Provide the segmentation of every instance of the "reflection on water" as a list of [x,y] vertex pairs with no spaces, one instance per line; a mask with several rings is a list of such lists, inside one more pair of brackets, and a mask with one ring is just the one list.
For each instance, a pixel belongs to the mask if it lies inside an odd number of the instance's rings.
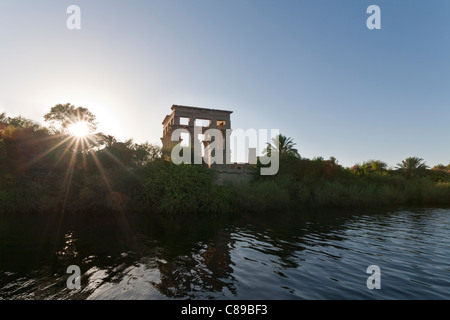
[[[145,221],[128,218],[129,224],[123,226],[124,217],[94,218],[83,221],[61,223],[58,219],[42,219],[38,217],[0,217],[0,299],[253,299],[450,299],[450,209],[416,209],[385,212],[347,212],[332,210],[266,214],[238,220],[173,222],[150,220]],[[81,270],[81,291],[66,289],[67,269],[68,265],[78,265]],[[369,290],[366,286],[368,265],[378,265],[381,269],[381,290]]]

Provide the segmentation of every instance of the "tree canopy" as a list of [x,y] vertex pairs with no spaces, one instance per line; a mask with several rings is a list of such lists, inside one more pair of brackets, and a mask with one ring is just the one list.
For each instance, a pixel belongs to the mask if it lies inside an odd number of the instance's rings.
[[50,128],[59,133],[66,134],[69,126],[74,124],[78,122],[85,122],[88,126],[91,133],[97,129],[96,116],[90,112],[87,108],[81,107],[76,107],[68,103],[64,104],[58,104],[51,108],[51,109],[48,113],[44,115],[44,120],[49,124]]

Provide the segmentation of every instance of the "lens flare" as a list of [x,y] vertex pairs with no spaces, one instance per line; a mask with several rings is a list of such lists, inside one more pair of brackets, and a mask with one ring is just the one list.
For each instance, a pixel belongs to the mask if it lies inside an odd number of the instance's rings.
[[90,128],[88,123],[84,121],[81,121],[74,123],[68,127],[68,132],[69,130],[70,135],[80,138],[85,137],[90,134]]

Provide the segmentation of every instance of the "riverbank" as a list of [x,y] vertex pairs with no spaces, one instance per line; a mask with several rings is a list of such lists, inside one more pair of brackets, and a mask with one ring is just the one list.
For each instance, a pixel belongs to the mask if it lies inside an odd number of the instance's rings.
[[[255,175],[254,181],[248,183],[219,185],[215,183],[214,171],[202,165],[175,164],[166,158],[159,147],[148,143],[138,144],[130,140],[119,142],[113,137],[100,133],[89,135],[85,140],[40,126],[22,117],[10,118],[2,114],[3,124],[0,138],[0,213],[12,214],[27,213],[42,213],[52,215],[93,215],[112,212],[119,214],[132,212],[169,217],[238,215],[243,212],[258,214],[263,211],[303,208],[358,207],[374,207],[400,205],[416,205],[443,206],[450,205],[450,167],[441,165],[430,170],[421,159],[414,157],[407,158],[395,169],[387,169],[386,163],[379,161],[371,161],[349,168],[342,167],[333,157],[326,161],[322,158],[308,159],[302,158],[288,146],[271,146],[280,151],[279,171],[276,175],[268,176]],[[262,166],[259,162],[255,167],[258,173]]]
[[[165,160],[156,160],[142,167],[131,169],[120,167],[104,169],[102,175],[97,171],[82,170],[73,173],[71,181],[66,190],[59,187],[63,179],[52,172],[53,177],[45,176],[41,178],[32,175],[21,175],[17,181],[13,181],[12,174],[7,174],[0,187],[1,213],[34,213],[92,215],[104,212],[136,212],[168,216],[192,215],[201,216],[235,215],[244,212],[253,212],[257,214],[262,211],[281,210],[300,208],[333,208],[376,207],[405,205],[428,206],[450,206],[450,183],[445,181],[434,181],[432,176],[405,177],[400,174],[392,172],[376,172],[364,175],[357,175],[341,167],[336,167],[332,174],[324,174],[329,171],[284,171],[273,177],[258,176],[255,181],[242,185],[215,185],[212,171],[201,166],[175,165]],[[107,175],[108,183],[103,179]]]

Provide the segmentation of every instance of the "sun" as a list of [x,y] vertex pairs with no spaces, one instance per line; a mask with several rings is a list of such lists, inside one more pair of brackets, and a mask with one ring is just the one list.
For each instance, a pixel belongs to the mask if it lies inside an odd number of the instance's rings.
[[68,132],[69,130],[70,135],[74,136],[78,138],[82,138],[85,137],[90,134],[90,128],[89,124],[85,121],[79,121],[72,124],[68,127]]

